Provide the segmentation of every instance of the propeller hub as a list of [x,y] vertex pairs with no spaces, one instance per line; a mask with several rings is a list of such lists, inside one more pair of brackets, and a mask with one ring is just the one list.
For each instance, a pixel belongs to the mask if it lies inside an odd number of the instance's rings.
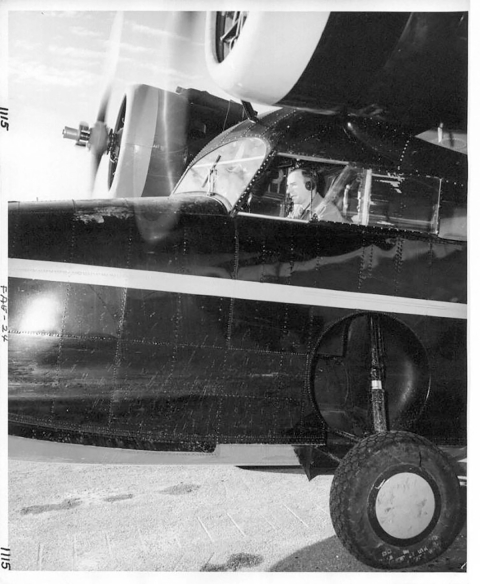
[[107,151],[109,144],[109,131],[107,126],[104,122],[96,121],[93,127],[90,129],[88,142],[87,146],[95,155],[100,157]]
[[87,123],[81,122],[78,129],[73,128],[65,126],[62,133],[63,138],[74,140],[76,141],[76,145],[85,147],[88,143],[90,138],[91,130]]
[[83,122],[81,122],[78,129],[72,128],[66,126],[63,131],[63,137],[69,139],[75,140],[76,145],[87,147],[92,152],[92,178],[91,189],[93,193],[95,182],[95,178],[99,168],[102,156],[113,149],[116,141],[113,131],[108,128],[105,122],[109,101],[111,96],[114,76],[116,70],[120,49],[120,42],[123,23],[123,12],[118,12],[115,17],[110,37],[104,77],[106,81],[104,90],[102,96],[96,122],[91,128]]

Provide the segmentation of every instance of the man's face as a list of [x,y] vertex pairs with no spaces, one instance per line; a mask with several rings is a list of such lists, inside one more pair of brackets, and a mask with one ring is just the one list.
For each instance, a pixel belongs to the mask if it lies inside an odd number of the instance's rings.
[[290,173],[287,178],[287,193],[291,198],[295,205],[300,205],[305,208],[310,204],[311,200],[311,192],[305,188],[305,180],[300,170],[297,170]]

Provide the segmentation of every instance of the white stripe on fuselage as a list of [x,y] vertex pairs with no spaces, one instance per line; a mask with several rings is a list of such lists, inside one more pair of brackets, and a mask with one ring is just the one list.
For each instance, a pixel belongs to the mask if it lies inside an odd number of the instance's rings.
[[342,291],[281,284],[256,282],[232,279],[130,269],[47,261],[18,259],[9,259],[9,277],[69,283],[109,286],[142,290],[199,295],[271,302],[395,313],[420,315],[436,317],[467,319],[467,304],[364,293]]

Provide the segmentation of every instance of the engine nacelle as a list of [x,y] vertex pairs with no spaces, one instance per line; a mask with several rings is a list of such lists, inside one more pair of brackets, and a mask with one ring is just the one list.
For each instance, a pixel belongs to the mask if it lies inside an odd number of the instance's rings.
[[160,196],[168,196],[171,192],[189,163],[200,150],[219,133],[247,117],[242,106],[198,90],[178,88],[176,93],[146,85],[135,85],[127,88],[117,118],[113,133],[112,143],[109,153],[110,159],[108,173],[109,196],[117,198]]
[[[207,15],[206,54],[207,67],[214,81],[229,94],[242,100],[270,104],[282,104],[285,98],[296,84],[312,57],[325,28],[330,13],[318,13],[318,17],[313,18],[311,13],[272,12],[224,13],[212,12]],[[226,27],[230,27],[230,38],[224,39]],[[298,43],[300,33],[302,42]],[[232,22],[228,21],[230,13]]]
[[211,12],[207,17],[205,48],[207,67],[214,81],[226,92],[242,100],[271,105],[292,107],[322,113],[346,109],[362,113],[381,112],[399,122],[429,128],[443,121],[448,127],[466,128],[467,109],[467,13],[345,12]]

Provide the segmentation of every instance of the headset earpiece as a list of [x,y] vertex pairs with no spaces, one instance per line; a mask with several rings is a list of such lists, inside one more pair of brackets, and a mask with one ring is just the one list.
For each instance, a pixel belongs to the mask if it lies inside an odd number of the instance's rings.
[[313,186],[312,181],[309,180],[305,182],[305,188],[309,191],[313,190]]

